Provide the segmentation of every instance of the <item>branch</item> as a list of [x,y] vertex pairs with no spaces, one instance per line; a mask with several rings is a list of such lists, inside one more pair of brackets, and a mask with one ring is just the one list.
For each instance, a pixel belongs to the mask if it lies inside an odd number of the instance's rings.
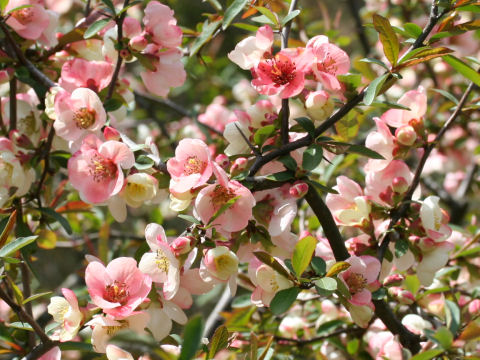
[[360,2],[356,0],[348,0],[348,6],[352,16],[354,18],[355,22],[357,35],[359,39],[362,46],[364,56],[367,57],[370,52],[371,47],[370,46],[368,40],[366,36],[360,15],[359,6]]
[[275,340],[294,343],[301,346],[314,343],[320,341],[343,334],[361,333],[365,332],[365,329],[357,327],[350,328],[343,328],[335,331],[327,335],[315,337],[310,339],[296,339],[283,337],[279,336],[275,336]]
[[11,80],[9,82],[9,108],[10,112],[9,117],[9,132],[13,130],[16,130],[17,126],[17,97],[16,99],[17,91],[17,80],[15,76],[13,76]]

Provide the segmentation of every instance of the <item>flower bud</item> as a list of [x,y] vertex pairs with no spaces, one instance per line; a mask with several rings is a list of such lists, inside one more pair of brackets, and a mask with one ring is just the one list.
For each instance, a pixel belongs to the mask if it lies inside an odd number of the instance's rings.
[[104,129],[103,133],[106,140],[111,140],[120,141],[120,134],[115,128],[108,126],[107,125]]
[[468,306],[468,310],[471,315],[475,315],[480,313],[480,299],[473,299]]
[[9,135],[9,137],[11,140],[16,146],[28,149],[33,149],[34,147],[31,141],[25,134],[21,134],[16,130],[12,130]]
[[395,133],[396,138],[399,144],[406,146],[412,146],[415,142],[417,138],[417,135],[413,127],[409,126],[403,126],[399,128],[398,128]]
[[301,198],[307,194],[309,187],[307,183],[300,181],[296,181],[289,189],[289,193],[292,197],[297,198]]
[[139,52],[144,50],[147,47],[148,43],[147,39],[142,35],[140,35],[133,37],[129,42],[129,46],[134,50]]
[[247,167],[248,160],[246,158],[242,157],[238,158],[237,158],[232,165],[230,171],[233,175],[233,173],[238,173],[244,171]]
[[1,70],[0,71],[0,84],[2,84],[6,83],[11,80],[12,77],[14,73],[14,69],[9,67],[10,68],[8,68]]
[[388,289],[388,291],[389,295],[395,298],[400,304],[409,305],[413,304],[415,300],[415,299],[413,295],[410,291],[395,286]]
[[177,256],[182,255],[187,253],[191,250],[191,246],[194,239],[191,237],[182,236],[177,238],[176,238],[170,246],[176,257]]
[[400,274],[393,274],[384,279],[383,284],[385,286],[400,285],[404,279],[404,276]]
[[334,104],[328,93],[322,90],[320,91],[310,92],[306,97],[305,104],[306,110],[309,116],[315,121],[323,121],[332,113],[334,108]]
[[392,182],[392,188],[395,193],[402,194],[406,192],[408,190],[409,186],[407,182],[404,177],[395,177]]

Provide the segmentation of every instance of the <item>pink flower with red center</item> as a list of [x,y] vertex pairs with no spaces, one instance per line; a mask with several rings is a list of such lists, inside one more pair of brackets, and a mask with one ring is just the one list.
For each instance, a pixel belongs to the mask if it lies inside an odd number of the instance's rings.
[[102,309],[105,313],[119,318],[123,318],[132,314],[137,307],[145,300],[150,291],[151,287],[152,279],[140,271],[137,267],[137,262],[132,258],[122,257],[113,260],[105,267],[103,264],[97,261],[92,262],[87,266],[85,274],[85,281],[93,303]]
[[170,190],[173,193],[181,194],[203,185],[209,180],[213,172],[213,167],[209,148],[203,141],[196,139],[182,139],[179,143],[175,150],[175,157],[170,159],[167,163],[167,168],[170,175],[171,175]]
[[50,21],[50,16],[43,6],[39,5],[36,1],[30,0],[10,0],[6,6],[5,13],[7,13],[12,10],[19,7],[28,5],[30,6],[13,11],[6,22],[15,32],[25,39],[36,40],[40,38],[45,30],[48,28]]
[[305,74],[309,69],[308,64],[311,59],[311,53],[299,48],[297,49],[283,49],[273,57],[261,61],[256,68],[252,69],[252,73],[253,77],[252,84],[260,94],[269,95],[273,95],[278,94],[282,99],[296,96],[303,90],[305,81]]
[[336,76],[348,73],[350,66],[350,61],[348,55],[341,49],[333,44],[329,43],[328,37],[321,35],[319,35],[309,40],[306,47],[310,50],[313,56],[311,68],[317,80],[322,82],[326,88],[333,91],[337,91],[341,90],[341,85]]
[[122,169],[128,169],[132,167],[135,161],[133,153],[128,146],[123,143],[116,141],[111,141],[103,142],[94,135],[90,134],[84,139],[80,148],[68,161],[68,172],[70,181],[75,189],[79,191],[82,198],[92,203],[102,203],[114,195],[120,192],[124,183],[124,175]]
[[377,280],[381,266],[380,262],[375,257],[366,255],[367,256],[352,256],[346,260],[351,266],[344,272],[340,273],[339,277],[345,284],[348,288],[351,295],[349,302],[354,305],[358,306],[369,305],[371,302],[371,291],[375,290],[379,287],[379,283]]
[[390,126],[397,128],[407,125],[412,125],[411,121],[421,121],[427,110],[427,102],[426,91],[421,85],[417,90],[412,90],[407,92],[398,100],[398,104],[408,107],[411,110],[391,109],[385,112],[382,116],[382,120]]
[[106,121],[106,114],[101,101],[97,94],[92,90],[85,88],[78,88],[70,94],[63,91],[57,94],[55,98],[55,109],[56,119],[53,125],[57,135],[69,141],[74,141],[82,137],[88,131],[93,132],[101,129]]
[[70,92],[74,91],[77,88],[89,88],[95,92],[99,92],[110,84],[111,79],[113,72],[112,64],[104,61],[89,61],[79,58],[75,58],[64,63],[62,67],[59,83],[61,87]]
[[229,233],[240,231],[246,227],[252,215],[252,209],[255,204],[255,200],[251,192],[237,181],[229,181],[226,173],[218,165],[214,164],[214,171],[219,183],[209,185],[202,189],[197,196],[195,203],[195,209],[198,217],[203,223],[208,223],[212,217],[221,207],[234,198],[238,197],[235,203],[214,220],[214,224],[217,230]]
[[166,48],[175,48],[181,45],[182,37],[182,29],[176,25],[177,21],[174,17],[174,11],[167,6],[157,1],[150,1],[145,9],[145,15],[143,19],[143,22],[145,26],[145,30],[152,38],[152,39],[156,44]]

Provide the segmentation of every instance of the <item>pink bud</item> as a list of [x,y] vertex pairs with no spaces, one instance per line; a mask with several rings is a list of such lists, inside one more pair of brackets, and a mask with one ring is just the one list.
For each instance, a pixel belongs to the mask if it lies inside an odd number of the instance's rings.
[[2,84],[8,82],[12,78],[14,71],[14,69],[12,68],[7,68],[5,69],[0,71],[0,84]]
[[9,135],[9,137],[11,140],[16,146],[28,149],[32,149],[34,147],[32,143],[28,137],[24,134],[20,134],[17,130],[12,130]]
[[468,307],[468,312],[469,310],[470,314],[475,315],[480,313],[480,299],[475,299],[471,301]]
[[220,154],[216,156],[215,161],[218,165],[224,169],[225,169],[230,165],[230,161],[228,157],[224,154]]
[[296,181],[289,189],[289,193],[292,197],[297,198],[301,198],[307,194],[309,187],[307,183],[300,181]]
[[118,131],[114,128],[109,126],[106,126],[104,129],[104,136],[106,140],[112,140],[119,141],[120,139],[120,135]]
[[191,250],[191,246],[194,239],[190,237],[181,236],[174,240],[172,244],[170,246],[176,257],[180,255],[185,254]]
[[404,280],[404,276],[400,274],[393,274],[384,279],[383,284],[384,286],[399,285]]
[[147,39],[142,35],[139,35],[134,37],[130,40],[129,45],[133,50],[138,51],[142,51],[147,47],[148,43]]
[[406,146],[412,146],[415,142],[417,138],[417,135],[413,127],[409,126],[402,126],[396,130],[395,135],[399,144]]
[[314,120],[318,121],[322,121],[330,115],[334,108],[334,104],[329,95],[326,91],[320,90],[321,91],[310,92],[306,97],[305,101],[305,105],[308,115]]
[[402,304],[406,305],[410,305],[414,303],[415,299],[413,295],[410,291],[402,289],[403,288],[397,287],[390,287],[388,291],[389,294]]
[[404,177],[395,177],[392,182],[392,188],[395,193],[401,194],[405,193],[408,189],[409,186],[407,182]]
[[231,167],[230,171],[231,173],[244,171],[246,169],[248,161],[246,158],[242,157],[236,159]]

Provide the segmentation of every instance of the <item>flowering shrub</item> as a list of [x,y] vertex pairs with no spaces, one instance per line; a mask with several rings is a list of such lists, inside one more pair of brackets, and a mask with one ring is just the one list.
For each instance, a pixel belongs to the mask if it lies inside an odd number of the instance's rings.
[[113,0],[1,0],[0,11],[0,354],[7,359],[347,359],[476,359],[480,357],[480,289],[478,279],[480,226],[478,218],[480,147],[479,56],[480,2],[473,0],[366,1],[363,8],[354,0],[336,4],[291,0],[125,1]]

